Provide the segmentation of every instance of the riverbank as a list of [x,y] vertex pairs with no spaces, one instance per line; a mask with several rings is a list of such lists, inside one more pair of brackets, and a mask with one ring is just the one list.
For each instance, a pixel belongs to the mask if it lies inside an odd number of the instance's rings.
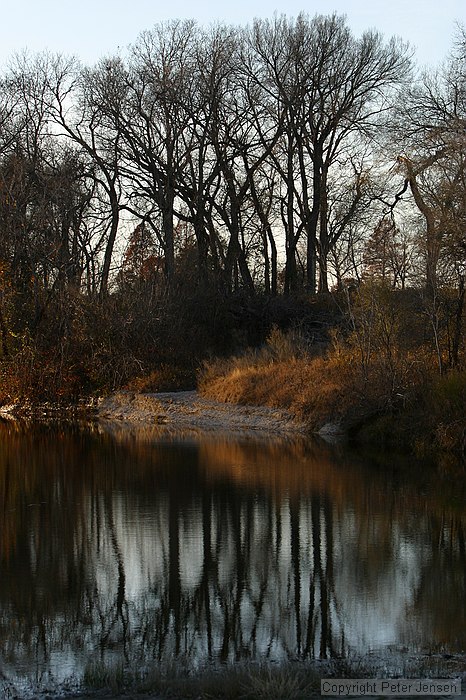
[[18,402],[0,407],[0,418],[40,421],[96,422],[114,435],[144,429],[169,437],[205,434],[274,439],[290,436],[318,435],[329,442],[348,440],[368,446],[375,445],[411,451],[422,457],[449,454],[460,458],[466,456],[466,380],[464,374],[451,374],[422,387],[412,387],[402,396],[398,396],[398,404],[385,402],[377,393],[377,387],[368,386],[365,394],[358,393],[354,385],[355,372],[349,373],[322,358],[248,364],[234,359],[210,365],[199,377],[199,390],[177,391],[145,391],[119,390],[103,398],[67,404]]
[[[143,342],[137,334],[127,337],[124,346],[110,343],[107,354],[101,349],[107,346],[96,332],[100,325],[81,333],[91,344],[86,350],[80,343],[66,346],[71,354],[66,363],[62,352],[56,354],[38,346],[23,345],[1,361],[0,403],[11,404],[2,410],[3,415],[36,420],[88,417],[101,414],[100,403],[109,410],[103,420],[162,426],[167,432],[179,426],[188,430],[281,431],[297,430],[330,438],[345,436],[354,441],[413,452],[420,456],[445,454],[466,457],[466,377],[464,343],[460,343],[465,319],[448,316],[433,334],[426,324],[428,298],[419,290],[392,291],[376,280],[327,297],[266,300],[259,297],[245,306],[237,297],[216,310],[214,327],[207,323],[199,339],[191,324],[199,322],[199,309],[213,311],[213,302],[190,297],[182,305],[164,306],[165,320],[162,334],[153,330],[154,343]],[[116,315],[111,336],[120,339],[123,319]],[[188,309],[182,330],[172,322]],[[157,406],[153,399],[139,398],[158,394]],[[199,395],[187,393],[197,387]],[[96,396],[111,396],[102,402]],[[454,318],[456,326],[446,323]],[[169,398],[176,391],[178,398]]]
[[198,376],[199,390],[203,397],[236,405],[259,405],[287,411],[296,420],[307,426],[308,433],[317,433],[325,437],[345,436],[355,442],[411,451],[420,456],[450,453],[464,458],[466,454],[466,371],[455,370],[439,375],[421,354],[401,356],[395,355],[390,368],[383,356],[374,356],[364,365],[349,343],[338,343],[322,352],[301,351],[294,338],[277,333],[262,350],[206,363]]
[[204,432],[226,433],[247,436],[256,436],[260,434],[274,435],[305,434],[307,429],[305,422],[298,420],[285,410],[263,406],[235,405],[204,397],[195,390],[189,391],[152,393],[145,394],[129,391],[119,391],[106,398],[98,405],[96,413],[98,420],[108,426],[113,425],[131,427],[160,427],[165,434],[182,431],[194,434]]
[[148,392],[125,390],[116,391],[103,398],[90,400],[75,404],[71,403],[61,404],[52,402],[37,404],[26,402],[19,402],[0,407],[0,419],[6,420],[61,421],[85,421],[98,422],[111,432],[131,431],[136,428],[158,430],[165,435],[184,433],[184,435],[206,433],[256,437],[260,435],[269,438],[290,435],[307,435],[308,425],[286,410],[264,406],[242,405],[219,401],[203,396],[195,389],[182,391]]

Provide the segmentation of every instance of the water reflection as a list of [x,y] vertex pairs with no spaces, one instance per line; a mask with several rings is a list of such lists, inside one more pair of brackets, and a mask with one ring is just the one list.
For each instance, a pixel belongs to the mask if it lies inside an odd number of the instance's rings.
[[246,659],[323,658],[393,645],[459,650],[466,645],[465,593],[466,581],[464,479],[438,482],[435,473],[399,470],[396,461],[377,469],[353,456],[304,441],[242,442],[211,438],[183,440],[145,433],[135,434],[30,426],[0,425],[0,652],[5,674],[51,674],[56,678],[81,672],[89,658],[121,658],[130,663],[184,656],[194,665],[209,659],[221,661]]

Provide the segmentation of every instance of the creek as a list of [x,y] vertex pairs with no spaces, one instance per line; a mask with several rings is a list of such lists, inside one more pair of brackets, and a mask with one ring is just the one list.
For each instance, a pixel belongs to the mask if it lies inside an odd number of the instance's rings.
[[377,656],[430,653],[457,654],[466,648],[466,481],[460,464],[425,465],[395,454],[362,455],[347,448],[299,438],[229,438],[225,436],[168,435],[148,429],[111,431],[98,426],[24,424],[11,422],[0,423],[0,670],[3,681],[35,690],[60,686],[69,678],[80,679],[94,659],[141,666],[154,660],[161,663],[177,658],[196,669],[208,663]]

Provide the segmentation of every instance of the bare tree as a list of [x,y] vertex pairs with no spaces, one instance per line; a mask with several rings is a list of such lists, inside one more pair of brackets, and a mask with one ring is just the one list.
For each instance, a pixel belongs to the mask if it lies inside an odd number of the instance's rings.
[[101,61],[94,69],[84,69],[73,59],[69,60],[56,56],[47,77],[50,91],[49,105],[51,116],[65,137],[85,154],[93,164],[95,224],[98,231],[98,241],[96,245],[96,254],[103,248],[103,258],[99,284],[101,298],[108,294],[109,277],[116,240],[119,228],[122,205],[122,185],[120,171],[119,141],[121,136],[114,123],[108,119],[106,110],[102,108],[110,99],[115,109],[124,97],[124,91],[119,81],[119,62],[114,60]]
[[466,108],[465,70],[466,60],[464,33],[460,31],[455,50],[449,60],[441,69],[422,75],[419,81],[411,87],[404,97],[399,119],[395,127],[395,136],[404,151],[398,155],[399,169],[405,177],[405,187],[409,187],[415,205],[424,218],[425,227],[424,246],[426,284],[428,289],[434,290],[438,282],[439,266],[446,255],[455,266],[464,255],[464,222],[466,142],[465,136]]
[[[319,290],[328,290],[327,259],[332,248],[355,212],[363,196],[365,178],[364,168],[355,167],[356,159],[350,157],[361,152],[361,139],[365,140],[372,134],[378,118],[389,106],[389,89],[400,81],[408,72],[409,64],[405,46],[393,39],[385,45],[379,33],[367,32],[359,40],[353,37],[342,16],[317,16],[312,19],[301,13],[294,22],[284,17],[255,22],[250,39],[261,71],[255,70],[263,86],[262,92],[275,108],[274,119],[283,123],[281,146],[272,152],[271,157],[283,183],[282,216],[286,239],[287,261],[285,289],[289,291],[296,285],[296,247],[302,235],[307,239],[307,288],[315,292],[319,264]],[[332,171],[348,168],[354,172],[354,196],[340,220],[340,226],[329,229],[329,204],[333,196]]]
[[152,227],[163,249],[165,261],[165,273],[168,285],[172,285],[175,268],[175,228],[177,181],[182,170],[186,167],[187,154],[182,136],[187,128],[187,118],[183,106],[183,97],[190,88],[191,45],[194,34],[194,22],[171,22],[157,26],[150,32],[144,32],[132,48],[128,69],[121,75],[125,88],[125,100],[120,111],[111,104],[107,107],[121,136],[120,150],[122,161],[122,170],[130,198],[128,209],[145,221]]
[[[313,257],[315,242],[319,263],[319,290],[324,291],[328,290],[327,271],[327,257],[335,241],[329,236],[327,212],[329,200],[332,196],[329,186],[329,179],[332,168],[339,167],[342,153],[358,147],[358,140],[372,134],[378,118],[389,106],[389,89],[400,82],[408,73],[410,65],[405,46],[393,38],[386,45],[379,33],[365,32],[359,40],[354,38],[345,23],[344,18],[334,15],[327,17],[316,17],[312,24],[311,54],[305,56],[306,62],[304,67],[308,82],[303,129],[303,144],[313,164],[312,205],[309,229],[307,233],[308,247],[308,287],[312,292],[315,288]],[[356,206],[361,197],[363,180],[360,172],[356,174],[355,197],[349,211]]]

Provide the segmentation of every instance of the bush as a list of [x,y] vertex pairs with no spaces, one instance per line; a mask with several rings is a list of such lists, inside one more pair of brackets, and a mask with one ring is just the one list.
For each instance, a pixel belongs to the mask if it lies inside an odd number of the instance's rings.
[[166,364],[162,365],[145,376],[135,378],[130,381],[125,388],[129,390],[143,393],[164,392],[187,390],[193,389],[196,385],[196,378],[195,371],[189,368],[180,367]]

